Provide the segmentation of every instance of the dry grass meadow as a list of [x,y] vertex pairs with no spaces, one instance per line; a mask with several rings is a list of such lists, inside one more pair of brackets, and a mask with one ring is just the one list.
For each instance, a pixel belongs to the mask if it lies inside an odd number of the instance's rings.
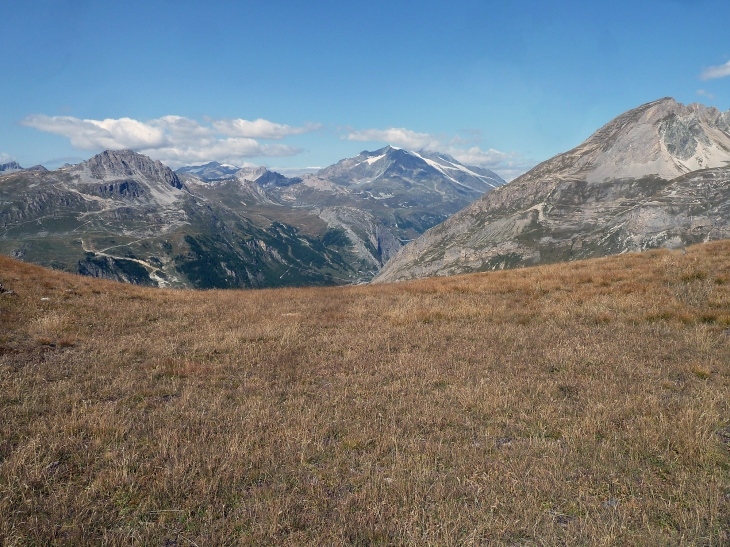
[[63,274],[0,257],[0,283],[15,294],[0,294],[0,541],[4,546],[47,545],[689,545],[730,545],[730,240],[677,252],[657,251],[575,263],[381,286],[204,292],[149,289]]

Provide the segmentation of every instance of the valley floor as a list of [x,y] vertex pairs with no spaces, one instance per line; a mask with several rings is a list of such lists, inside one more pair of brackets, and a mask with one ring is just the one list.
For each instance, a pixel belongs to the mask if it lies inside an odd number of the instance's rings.
[[0,281],[5,289],[0,302],[0,544],[19,545],[728,545],[730,534],[730,241],[719,241],[678,252],[660,251],[533,268],[379,286],[208,292],[150,289],[59,273],[0,257]]

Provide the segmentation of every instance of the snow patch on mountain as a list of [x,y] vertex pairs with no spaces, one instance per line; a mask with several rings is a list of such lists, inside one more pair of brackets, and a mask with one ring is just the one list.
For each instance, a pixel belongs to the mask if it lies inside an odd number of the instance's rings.
[[382,159],[387,155],[383,154],[382,155],[371,157],[364,161],[371,165],[376,162]]

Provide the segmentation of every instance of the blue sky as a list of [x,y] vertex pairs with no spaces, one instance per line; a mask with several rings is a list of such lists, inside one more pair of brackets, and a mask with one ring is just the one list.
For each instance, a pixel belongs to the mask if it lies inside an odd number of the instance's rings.
[[50,167],[87,158],[105,148],[131,147],[174,166],[209,160],[264,165],[286,172],[304,167],[325,166],[366,149],[374,150],[388,143],[411,149],[430,148],[448,152],[464,162],[489,167],[509,178],[545,159],[575,146],[616,115],[651,100],[671,95],[683,103],[700,102],[726,110],[730,108],[730,2],[726,0],[644,0],[601,2],[541,0],[421,2],[301,2],[278,0],[225,2],[147,1],[28,0],[3,3],[3,30],[0,34],[0,154],[28,166],[39,163]]

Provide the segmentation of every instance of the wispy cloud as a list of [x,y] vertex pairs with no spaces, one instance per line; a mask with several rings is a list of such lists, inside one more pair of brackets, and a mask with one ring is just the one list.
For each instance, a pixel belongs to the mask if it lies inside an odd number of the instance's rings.
[[715,98],[714,94],[711,93],[706,91],[703,89],[698,89],[696,93],[701,96],[711,99],[713,99]]
[[9,163],[17,160],[13,157],[5,153],[0,153],[0,164],[1,164]]
[[174,167],[197,162],[214,161],[242,164],[243,158],[291,156],[301,152],[300,148],[282,144],[262,144],[255,139],[273,139],[280,140],[288,136],[301,134],[318,129],[319,125],[311,124],[301,127],[293,127],[260,119],[253,121],[238,119],[208,120],[204,123],[184,117],[170,115],[144,122],[128,118],[96,120],[78,118],[67,116],[49,116],[38,114],[26,117],[21,123],[26,126],[67,137],[73,146],[79,149],[94,151],[108,149],[131,149],[148,155]]
[[707,80],[721,78],[725,77],[730,76],[730,60],[728,62],[722,65],[709,67],[705,68],[699,77],[703,80]]
[[377,129],[351,130],[340,138],[355,141],[364,141],[390,144],[413,150],[421,150],[436,151],[449,154],[463,164],[487,168],[494,171],[507,180],[512,180],[532,167],[535,163],[514,152],[503,152],[493,149],[483,150],[473,142],[479,138],[478,132],[474,132],[470,137],[463,137],[459,135],[448,137],[439,136],[427,133],[420,133],[403,128],[390,128],[382,130]]

